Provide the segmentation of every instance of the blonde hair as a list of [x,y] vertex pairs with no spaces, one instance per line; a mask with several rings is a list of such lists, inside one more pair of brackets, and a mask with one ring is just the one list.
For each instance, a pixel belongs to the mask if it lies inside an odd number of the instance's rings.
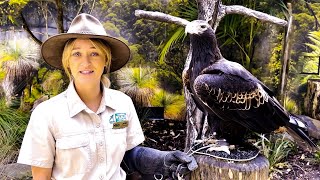
[[[110,81],[108,77],[108,73],[110,72],[111,58],[111,48],[101,40],[99,39],[89,39],[95,48],[102,53],[106,60],[105,66],[105,70],[101,77],[101,80],[104,86],[108,88],[110,87]],[[72,80],[72,76],[69,67],[69,61],[75,42],[76,39],[71,39],[69,40],[68,40],[64,48],[62,56],[62,62],[63,68],[70,80]]]

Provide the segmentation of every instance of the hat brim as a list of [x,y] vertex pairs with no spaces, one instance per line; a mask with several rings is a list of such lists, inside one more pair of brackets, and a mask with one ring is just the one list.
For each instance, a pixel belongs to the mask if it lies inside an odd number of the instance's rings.
[[71,33],[61,33],[63,34],[56,35],[49,38],[42,44],[41,49],[42,56],[46,63],[53,67],[60,69],[63,69],[62,62],[62,55],[64,48],[65,45],[68,40],[74,38],[84,38],[99,39],[103,40],[110,46],[111,50],[112,57],[111,61],[110,72],[116,71],[122,67],[129,61],[130,57],[130,50],[128,46],[123,42],[120,40],[110,36],[98,35],[85,34]]

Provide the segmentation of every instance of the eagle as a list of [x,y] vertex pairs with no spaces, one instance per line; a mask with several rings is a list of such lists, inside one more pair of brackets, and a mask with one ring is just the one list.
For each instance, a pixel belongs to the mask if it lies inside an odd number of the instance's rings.
[[218,123],[210,122],[210,118],[208,118],[209,123],[219,127],[217,131],[223,138],[232,143],[239,143],[244,140],[244,134],[248,131],[259,133],[269,133],[281,127],[286,127],[288,132],[303,149],[311,151],[316,149],[317,146],[312,142],[307,134],[307,125],[297,116],[286,111],[284,107],[277,101],[273,92],[264,84],[254,76],[239,63],[227,60],[221,55],[213,29],[206,21],[200,20],[194,20],[186,25],[185,31],[190,37],[190,44],[191,58],[188,70],[183,76],[184,84],[191,95],[198,108],[207,116],[220,118]]

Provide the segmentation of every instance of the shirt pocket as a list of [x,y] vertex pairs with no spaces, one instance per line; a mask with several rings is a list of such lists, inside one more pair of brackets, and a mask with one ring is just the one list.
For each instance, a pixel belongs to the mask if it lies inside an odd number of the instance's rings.
[[67,176],[65,177],[70,177],[76,174],[81,174],[85,173],[89,171],[92,165],[92,156],[90,148],[90,142],[89,135],[87,134],[76,134],[78,135],[74,135],[64,136],[59,139],[57,139],[56,144],[56,153],[55,162],[57,170],[61,172]]
[[119,129],[108,129],[106,135],[107,142],[106,142],[108,154],[112,156],[109,157],[109,161],[111,158],[111,161],[115,164],[120,165],[121,162],[125,153],[125,151],[127,146],[126,142],[127,134],[127,128],[123,128]]

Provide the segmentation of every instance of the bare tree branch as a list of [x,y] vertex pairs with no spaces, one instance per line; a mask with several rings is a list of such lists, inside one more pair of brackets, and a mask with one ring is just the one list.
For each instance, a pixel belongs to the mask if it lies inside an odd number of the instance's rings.
[[287,21],[281,19],[267,14],[265,13],[253,10],[239,5],[235,5],[229,6],[221,5],[220,10],[222,11],[221,15],[222,17],[226,15],[227,14],[240,14],[252,17],[254,17],[262,21],[267,22],[268,22],[283,26],[287,26]]
[[62,0],[55,0],[55,2],[57,9],[57,27],[58,33],[62,33],[64,32],[63,21],[63,11]]
[[135,16],[139,18],[143,18],[152,20],[164,22],[177,24],[178,25],[185,26],[190,22],[186,20],[178,17],[173,16],[159,12],[155,12],[140,10],[136,10],[135,12]]
[[315,30],[317,31],[320,25],[316,15],[311,6],[310,7],[310,3],[308,1],[304,1],[306,2],[306,6],[310,13],[311,13],[315,20]]
[[289,69],[290,54],[292,38],[293,29],[292,25],[293,21],[292,8],[291,2],[287,4],[289,16],[287,29],[286,32],[284,48],[283,61],[281,71],[280,91],[280,101],[283,105],[286,94],[284,92],[285,88],[286,90],[287,81],[287,77]]
[[36,37],[35,36],[31,31],[29,28],[29,27],[21,11],[20,15],[22,20],[23,25],[22,26],[25,31],[30,35],[31,39],[33,39],[37,44],[41,45],[43,43]]
[[92,4],[91,10],[90,10],[89,14],[91,14],[94,8],[95,4],[95,1],[97,0],[94,0]]

